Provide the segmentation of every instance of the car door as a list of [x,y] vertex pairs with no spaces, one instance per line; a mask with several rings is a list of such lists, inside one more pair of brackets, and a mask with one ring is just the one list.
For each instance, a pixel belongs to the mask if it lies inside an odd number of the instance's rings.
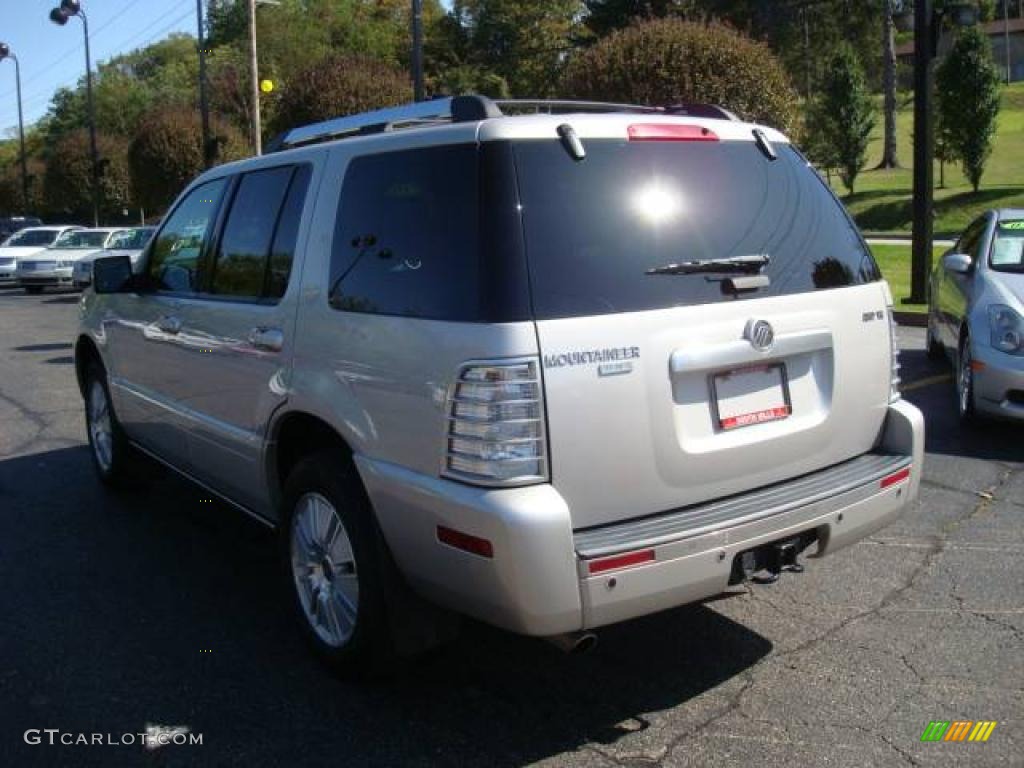
[[266,425],[273,411],[283,403],[287,395],[297,290],[289,293],[290,278],[313,169],[309,164],[293,164],[249,171],[237,177],[225,207],[219,233],[202,268],[202,291],[184,301],[177,313],[182,325],[178,335],[183,365],[189,373],[176,397],[189,419],[190,464],[196,477],[249,509],[267,515],[261,458]]
[[181,333],[180,311],[187,298],[198,291],[199,269],[205,250],[209,248],[216,218],[228,182],[221,177],[197,186],[178,202],[153,240],[146,254],[145,275],[138,292],[108,295],[103,326],[109,351],[107,363],[115,409],[130,438],[162,459],[182,469],[189,469],[187,431],[189,424],[181,399],[191,376],[189,347]]
[[[941,340],[945,346],[954,350],[958,347],[960,328],[967,309],[967,298],[973,279],[974,269],[966,275],[950,271],[943,266],[941,270],[941,281],[938,287],[937,305],[941,324]],[[952,252],[967,254],[977,263],[978,253],[987,230],[988,218],[984,216],[970,224],[954,248]]]

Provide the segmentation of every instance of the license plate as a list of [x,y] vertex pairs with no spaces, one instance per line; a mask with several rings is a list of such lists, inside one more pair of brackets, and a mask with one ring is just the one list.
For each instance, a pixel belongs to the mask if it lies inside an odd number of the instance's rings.
[[715,416],[719,430],[726,431],[784,419],[791,415],[792,409],[784,364],[771,364],[760,366],[752,366],[714,374],[711,379],[712,401],[715,407]]

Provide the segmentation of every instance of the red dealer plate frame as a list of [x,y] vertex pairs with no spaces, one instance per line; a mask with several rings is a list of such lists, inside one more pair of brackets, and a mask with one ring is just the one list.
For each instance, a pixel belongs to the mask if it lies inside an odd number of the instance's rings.
[[[785,365],[782,362],[744,367],[716,373],[710,376],[711,402],[715,424],[720,431],[728,431],[786,419],[793,413]],[[742,406],[738,407],[728,401],[777,389],[777,397],[773,397],[761,407],[751,410],[744,410]]]

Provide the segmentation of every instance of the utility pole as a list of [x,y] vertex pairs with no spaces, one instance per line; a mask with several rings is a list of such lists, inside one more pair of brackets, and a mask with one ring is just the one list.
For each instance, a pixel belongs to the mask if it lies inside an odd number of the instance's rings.
[[803,26],[804,42],[805,70],[805,98],[809,101],[811,98],[811,70],[810,39],[808,13],[808,9],[805,5],[801,10]]
[[18,115],[22,193],[23,214],[29,214],[29,191],[23,117],[20,70],[20,64],[17,57],[12,53],[6,43],[0,43],[0,61],[9,58],[15,63],[16,91]]
[[1012,77],[1011,54],[1009,24],[1009,4],[1010,0],[1003,0],[1004,30],[1004,47],[1006,59],[1006,83],[1010,84]]
[[412,62],[414,93],[414,97],[417,102],[424,100],[423,53],[422,8],[422,0],[411,0],[413,50],[412,51]]
[[913,237],[910,303],[922,304],[926,302],[927,283],[932,264],[933,217],[933,173],[934,139],[932,110],[934,38],[933,26],[936,21],[933,12],[933,0],[916,0],[914,11],[915,60],[914,65],[914,154],[913,177]]
[[250,59],[251,85],[252,117],[251,125],[253,150],[256,156],[262,155],[260,103],[260,95],[256,35],[256,0],[248,0]]
[[210,130],[210,122],[206,72],[206,50],[203,7],[203,0],[196,0],[199,77],[199,91],[202,132],[202,147],[204,162],[204,168],[210,168],[215,162],[215,156],[216,148],[211,139]]

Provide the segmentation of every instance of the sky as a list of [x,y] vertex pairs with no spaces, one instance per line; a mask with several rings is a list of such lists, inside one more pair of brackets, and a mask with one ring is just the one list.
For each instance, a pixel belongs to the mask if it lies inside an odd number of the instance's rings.
[[[0,42],[5,42],[20,61],[23,103],[26,127],[45,114],[51,97],[58,87],[74,85],[85,73],[84,38],[80,21],[71,18],[63,28],[50,21],[47,15],[60,0],[0,0]],[[196,6],[194,0],[81,0],[88,19],[94,72],[97,62],[146,45],[179,30],[196,35]],[[3,60],[0,64],[0,137],[9,137],[17,128],[17,106],[15,88],[15,68],[13,62]]]

